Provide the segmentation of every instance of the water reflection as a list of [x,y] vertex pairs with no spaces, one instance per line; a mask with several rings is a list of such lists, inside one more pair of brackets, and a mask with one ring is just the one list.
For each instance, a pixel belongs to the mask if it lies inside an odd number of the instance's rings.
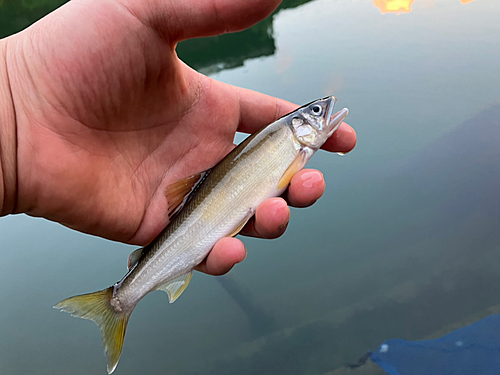
[[[206,38],[191,39],[178,44],[177,49],[178,56],[189,65],[205,74],[212,74],[222,70],[242,66],[246,60],[275,54],[276,50],[273,25],[275,15],[284,9],[295,8],[312,0],[284,0],[272,16],[267,18],[251,28],[241,32]],[[68,0],[37,0],[25,1],[4,0],[0,2],[0,38],[22,30],[48,13],[64,4]],[[412,5],[416,0],[374,0],[375,6],[380,9],[381,13],[410,13]],[[476,0],[460,0],[463,5]]]
[[[374,0],[374,3],[377,8],[379,8],[382,14],[389,13],[396,13],[400,14],[404,13],[408,13],[412,11],[411,7],[415,0]],[[461,4],[466,4],[476,0],[460,0]]]
[[390,12],[393,13],[407,13],[411,11],[411,6],[415,0],[375,0],[375,6],[378,7],[383,14]]
[[67,0],[25,0],[21,1],[15,0],[4,0],[0,2],[0,38],[6,37],[27,27],[55,9],[67,2]]
[[211,74],[224,69],[228,69],[242,66],[245,60],[260,57],[273,55],[276,50],[273,27],[274,18],[277,13],[284,9],[293,8],[311,1],[312,0],[284,0],[272,16],[267,18],[250,28],[240,32],[205,38],[192,39],[179,43],[176,50],[180,58],[189,65],[195,69],[205,74]]
[[276,328],[276,321],[271,315],[266,312],[257,304],[249,290],[242,284],[238,280],[235,275],[230,274],[223,276],[216,279],[224,289],[232,298],[236,304],[240,307],[242,312],[246,315],[249,323],[249,332],[251,336],[258,337],[269,332],[273,332]]
[[251,28],[242,32],[222,35],[209,38],[201,38],[189,40],[179,43],[176,50],[180,58],[189,65],[202,73],[209,74],[225,69],[242,66],[245,60],[274,54],[276,49],[273,34],[273,18],[269,17]]
[[[224,69],[234,68],[243,65],[244,61],[248,59],[273,55],[276,50],[273,27],[274,16],[282,10],[295,8],[312,0],[284,0],[272,16],[267,18],[249,29],[240,32],[207,38],[192,39],[181,43],[177,46],[177,52],[182,60],[194,68],[206,74],[214,73]],[[4,37],[22,30],[42,17],[67,2],[67,0],[28,0],[24,1],[6,0],[0,0],[0,38]]]

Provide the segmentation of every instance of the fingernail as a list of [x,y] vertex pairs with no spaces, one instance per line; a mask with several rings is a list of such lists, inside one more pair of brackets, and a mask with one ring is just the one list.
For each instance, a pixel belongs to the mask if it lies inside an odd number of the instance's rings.
[[323,183],[323,175],[318,171],[310,171],[300,175],[300,179],[301,185],[305,188],[312,188],[318,186]]
[[274,208],[279,207],[277,208],[287,206],[286,202],[281,198],[271,198],[270,201],[270,205]]

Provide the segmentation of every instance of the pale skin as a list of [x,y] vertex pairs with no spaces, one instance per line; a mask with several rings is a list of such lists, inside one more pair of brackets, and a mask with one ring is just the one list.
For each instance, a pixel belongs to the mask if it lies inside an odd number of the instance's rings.
[[[280,4],[278,0],[248,0],[244,2],[229,0],[73,0],[25,31],[0,41],[0,214],[23,213],[46,218],[80,231],[131,244],[146,245],[168,224],[168,203],[163,192],[168,184],[213,166],[232,149],[235,131],[251,133],[298,107],[286,101],[216,81],[193,70],[177,58],[175,51],[176,43],[185,39],[243,30],[267,16]],[[289,206],[307,207],[321,197],[326,186],[320,171],[306,169],[295,175],[284,197],[269,199],[260,205],[242,234],[264,238],[275,238],[283,234],[290,217]],[[217,243],[206,260],[197,269],[213,275],[223,274],[246,257],[246,249],[238,238],[224,238]],[[356,134],[349,125],[343,123],[322,148],[332,152],[350,152],[356,143]]]

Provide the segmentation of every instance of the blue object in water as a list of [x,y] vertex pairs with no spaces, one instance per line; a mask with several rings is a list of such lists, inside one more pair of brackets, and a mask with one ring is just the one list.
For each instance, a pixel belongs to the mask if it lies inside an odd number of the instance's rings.
[[438,339],[417,341],[408,341],[401,339],[391,339],[383,342],[377,350],[371,354],[371,359],[390,375],[500,375],[500,314],[494,314],[470,325],[456,330]]

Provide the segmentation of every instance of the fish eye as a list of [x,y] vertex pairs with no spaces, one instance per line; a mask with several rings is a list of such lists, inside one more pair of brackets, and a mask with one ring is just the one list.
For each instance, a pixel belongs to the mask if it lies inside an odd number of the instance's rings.
[[314,115],[318,116],[321,115],[322,111],[322,107],[320,105],[316,104],[317,105],[314,105],[311,109]]

